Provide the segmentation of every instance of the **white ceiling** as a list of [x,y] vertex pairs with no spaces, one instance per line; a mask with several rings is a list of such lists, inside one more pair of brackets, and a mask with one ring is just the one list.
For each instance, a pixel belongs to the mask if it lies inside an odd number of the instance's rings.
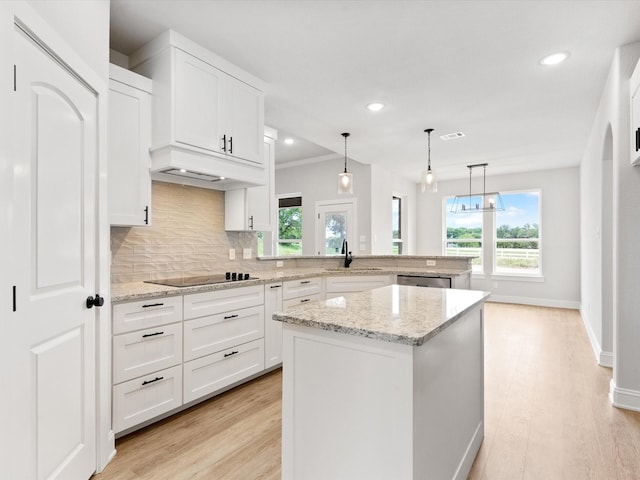
[[[426,163],[426,128],[433,128],[431,157],[433,168],[440,178],[465,177],[467,164],[489,162],[488,175],[577,165],[580,161],[616,47],[640,40],[640,0],[628,1],[606,0],[539,1],[507,0],[438,1],[242,0],[111,0],[111,48],[127,55],[169,27],[206,47],[267,82],[266,124],[305,141],[301,153],[278,146],[280,161],[309,156],[323,156],[328,151],[343,152],[342,132],[349,131],[349,158],[397,171],[417,182]],[[537,63],[545,54],[569,50],[570,58],[562,65],[544,68]],[[466,137],[442,142],[438,136],[462,130]],[[373,101],[383,102],[387,108],[375,114],[364,108]]]

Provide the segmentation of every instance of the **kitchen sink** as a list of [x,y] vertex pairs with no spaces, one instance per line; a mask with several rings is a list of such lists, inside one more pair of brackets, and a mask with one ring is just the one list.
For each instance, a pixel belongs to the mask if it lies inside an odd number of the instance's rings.
[[334,268],[325,268],[326,271],[371,271],[382,270],[381,268],[377,267],[336,267]]

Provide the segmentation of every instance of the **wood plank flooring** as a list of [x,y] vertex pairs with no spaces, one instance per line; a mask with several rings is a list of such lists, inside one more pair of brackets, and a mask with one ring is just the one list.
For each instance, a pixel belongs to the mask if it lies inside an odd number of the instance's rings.
[[[578,312],[572,310],[488,303],[485,316],[485,439],[468,478],[475,480],[554,479],[632,480],[640,478],[640,413],[617,409],[609,404],[608,393],[611,370],[597,365]],[[224,480],[268,480],[280,478],[281,406],[281,371],[275,371],[170,418],[116,441],[117,455],[102,474],[93,476],[93,480],[182,480],[191,479]]]

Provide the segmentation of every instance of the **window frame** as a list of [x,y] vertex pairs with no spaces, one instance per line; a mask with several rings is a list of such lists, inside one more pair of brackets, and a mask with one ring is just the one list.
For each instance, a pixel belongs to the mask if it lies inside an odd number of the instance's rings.
[[[302,193],[291,193],[289,194],[282,194],[277,196],[277,219],[278,217],[276,232],[276,256],[291,257],[303,256],[303,220],[304,216]],[[300,208],[301,222],[300,237],[293,239],[280,239],[280,217],[279,212],[283,209],[289,209],[292,208]],[[280,249],[281,244],[297,244],[300,243],[300,253],[292,254],[281,254]],[[281,206],[281,200],[295,199],[300,198],[299,205],[293,205]]]
[[[493,233],[492,252],[493,260],[491,279],[517,279],[535,281],[542,281],[543,277],[543,251],[542,247],[543,243],[542,212],[542,188],[530,188],[528,189],[522,189],[506,191],[500,193],[503,197],[509,195],[536,193],[538,197],[538,217],[537,221],[538,229],[537,245],[538,257],[538,268],[536,272],[529,273],[523,272],[498,271],[498,256],[497,252],[499,239],[497,233],[499,227],[497,217],[499,212],[494,212],[493,217]],[[522,239],[517,241],[530,241],[533,239]]]
[[[391,255],[403,255],[403,211],[402,213],[403,205],[403,197],[400,195],[392,194],[392,246]],[[398,202],[398,238],[394,238],[394,232],[393,228],[394,218],[394,208],[393,203],[397,200]],[[394,252],[396,244],[398,249],[398,253]]]

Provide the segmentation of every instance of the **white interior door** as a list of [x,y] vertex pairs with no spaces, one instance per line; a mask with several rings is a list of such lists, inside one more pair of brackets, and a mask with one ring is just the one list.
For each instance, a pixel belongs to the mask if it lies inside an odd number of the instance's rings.
[[343,241],[347,240],[349,251],[357,251],[355,241],[357,237],[356,232],[356,228],[355,205],[353,200],[346,201],[334,201],[318,202],[316,205],[316,254],[320,256],[341,255]]
[[94,472],[96,463],[95,410],[95,310],[86,306],[86,297],[95,295],[96,271],[96,239],[97,99],[95,93],[55,58],[16,27],[14,39],[19,61],[16,67],[16,89],[13,99],[17,151],[14,166],[14,203],[23,214],[14,219],[15,253],[23,268],[16,273],[16,310],[11,317],[11,337],[12,363],[4,367],[11,370],[10,383],[2,389],[13,393],[8,403],[19,428],[10,433],[13,467],[5,478],[26,479],[86,479]]

